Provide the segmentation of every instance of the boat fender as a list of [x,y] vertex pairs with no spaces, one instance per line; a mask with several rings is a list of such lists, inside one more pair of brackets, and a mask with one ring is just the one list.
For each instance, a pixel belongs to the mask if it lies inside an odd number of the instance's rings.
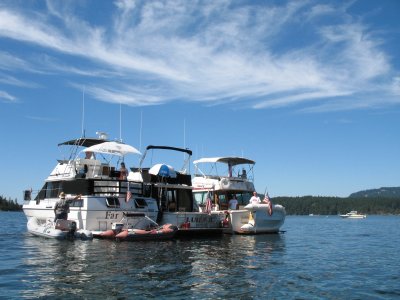
[[116,239],[117,241],[122,240],[124,240],[126,237],[127,239],[128,233],[129,235],[128,230],[124,230],[122,231],[116,235]]
[[104,231],[99,234],[100,237],[107,238],[113,238],[120,232],[115,232],[114,230],[110,229],[105,231]]

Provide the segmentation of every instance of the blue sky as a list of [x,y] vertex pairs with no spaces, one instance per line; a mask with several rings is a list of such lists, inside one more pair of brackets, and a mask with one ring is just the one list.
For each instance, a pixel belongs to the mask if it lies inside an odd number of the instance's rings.
[[[193,150],[193,157],[237,155],[255,159],[255,187],[262,193],[267,187],[271,196],[298,196],[307,195],[346,196],[355,191],[372,188],[400,185],[400,19],[400,1],[392,0],[372,1],[141,1],[4,1],[0,2],[0,96],[1,148],[0,195],[22,201],[22,191],[28,188],[39,189],[61,154],[56,144],[82,135],[82,126],[87,136],[95,136],[96,131],[106,131],[112,139],[120,139],[142,150],[150,144],[187,147]],[[182,157],[170,157],[171,161],[158,161],[180,166]],[[129,166],[137,165],[138,157],[126,157]]]

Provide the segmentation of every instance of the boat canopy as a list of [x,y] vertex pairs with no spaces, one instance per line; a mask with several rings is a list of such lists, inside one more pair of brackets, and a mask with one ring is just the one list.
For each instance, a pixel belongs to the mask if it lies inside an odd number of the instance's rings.
[[67,145],[71,145],[85,147],[90,147],[99,144],[103,143],[107,140],[96,138],[79,138],[77,139],[69,140],[62,143],[59,143],[58,146]]
[[146,147],[146,152],[147,150],[156,149],[170,150],[184,152],[191,156],[192,155],[192,151],[186,148],[182,148],[167,146],[160,146],[150,145]]
[[200,163],[223,163],[228,164],[232,166],[243,164],[255,164],[255,161],[248,159],[240,157],[214,157],[210,158],[202,158],[194,161],[192,162],[196,165]]
[[121,156],[123,156],[129,153],[137,154],[141,155],[140,151],[137,150],[137,149],[130,145],[112,141],[110,142],[105,142],[98,144],[94,145],[83,150],[83,152],[91,152],[109,154]]
[[162,150],[170,150],[174,151],[183,152],[187,154],[187,158],[184,162],[181,173],[182,172],[186,172],[185,167],[185,166],[190,165],[188,164],[192,154],[192,151],[186,148],[182,148],[167,146],[161,146],[151,145],[147,146],[145,151],[141,158],[139,165],[140,170],[141,168],[146,156],[148,151],[151,150],[157,149]]

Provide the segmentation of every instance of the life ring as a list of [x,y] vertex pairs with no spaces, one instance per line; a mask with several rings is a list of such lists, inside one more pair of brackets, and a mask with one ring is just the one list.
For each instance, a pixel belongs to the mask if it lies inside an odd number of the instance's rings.
[[221,186],[221,187],[226,189],[229,188],[230,184],[230,181],[226,178],[222,178],[220,182]]

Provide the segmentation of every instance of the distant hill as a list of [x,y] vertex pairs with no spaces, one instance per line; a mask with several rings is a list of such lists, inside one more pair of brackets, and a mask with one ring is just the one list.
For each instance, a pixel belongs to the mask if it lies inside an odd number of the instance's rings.
[[382,187],[378,189],[371,189],[357,192],[353,193],[348,197],[350,198],[365,198],[369,197],[369,198],[373,197],[386,198],[400,198],[400,187]]

